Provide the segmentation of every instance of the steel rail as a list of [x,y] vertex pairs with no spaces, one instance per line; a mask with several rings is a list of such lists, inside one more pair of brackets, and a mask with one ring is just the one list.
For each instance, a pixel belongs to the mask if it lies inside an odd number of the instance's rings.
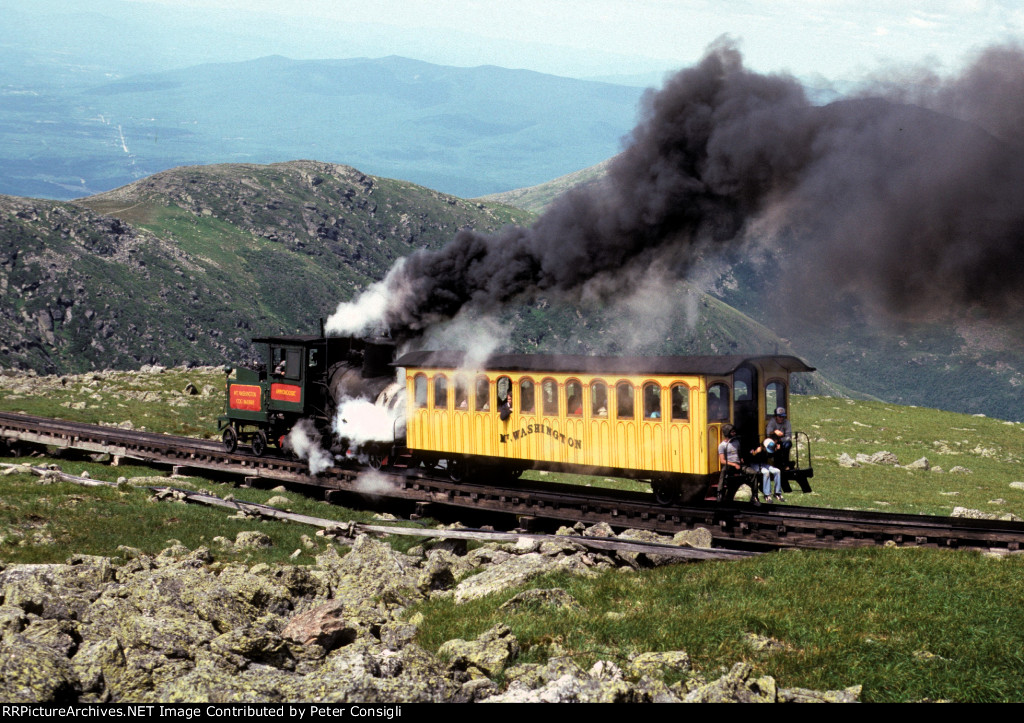
[[752,549],[845,547],[883,544],[1018,551],[1024,538],[1024,523],[774,505],[731,504],[690,507],[666,507],[658,505],[650,494],[538,481],[499,482],[474,481],[454,482],[442,474],[421,468],[393,468],[377,471],[361,468],[333,467],[314,477],[303,461],[225,451],[219,442],[0,412],[0,438],[113,455],[115,461],[126,458],[151,463],[292,483],[319,489],[329,501],[343,494],[404,500],[423,505],[442,505],[517,516],[522,521],[540,520],[592,524],[603,522],[618,528],[635,528],[670,534],[684,529],[709,528],[716,545]]

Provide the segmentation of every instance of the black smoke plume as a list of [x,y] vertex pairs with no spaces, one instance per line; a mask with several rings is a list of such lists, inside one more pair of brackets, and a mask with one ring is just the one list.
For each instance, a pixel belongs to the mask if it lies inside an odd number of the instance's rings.
[[[781,249],[788,261],[779,265],[779,283],[810,304],[838,292],[850,292],[896,314],[979,305],[990,310],[1019,310],[1024,304],[1024,133],[1024,56],[1018,48],[1004,47],[987,50],[959,77],[947,81],[920,75],[913,84],[886,82],[882,96],[850,98],[815,107],[794,77],[751,73],[731,40],[713,44],[699,64],[677,74],[643,100],[640,122],[601,183],[566,193],[529,228],[511,227],[493,237],[462,230],[445,249],[416,253],[394,268],[374,292],[380,318],[398,333],[418,332],[465,309],[485,311],[545,294],[573,298],[596,286],[606,295],[643,283],[643,272],[656,268],[683,278],[698,264],[712,262],[722,248]],[[351,313],[352,306],[341,306],[335,318]]]

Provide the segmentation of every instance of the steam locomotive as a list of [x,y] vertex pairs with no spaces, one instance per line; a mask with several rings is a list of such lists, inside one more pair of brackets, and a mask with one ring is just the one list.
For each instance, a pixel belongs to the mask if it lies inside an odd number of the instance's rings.
[[[765,437],[767,422],[778,407],[787,407],[791,374],[814,370],[793,355],[616,357],[498,354],[477,365],[461,352],[417,351],[397,357],[394,340],[320,336],[263,337],[252,340],[266,347],[265,361],[258,370],[235,368],[226,379],[226,412],[218,420],[225,448],[233,453],[240,442],[249,444],[254,454],[263,454],[269,446],[283,447],[290,430],[303,419],[311,419],[342,454],[351,440],[344,437],[339,413],[345,400],[373,401],[392,423],[387,433],[359,444],[369,464],[384,467],[400,456],[415,463],[445,469],[456,481],[476,472],[517,478],[527,468],[633,478],[649,482],[659,502],[694,503],[724,489],[717,450],[726,425],[739,429],[744,449],[752,449]],[[796,460],[783,470],[787,482],[795,479],[806,492],[813,472],[804,436],[804,466],[798,449]]]

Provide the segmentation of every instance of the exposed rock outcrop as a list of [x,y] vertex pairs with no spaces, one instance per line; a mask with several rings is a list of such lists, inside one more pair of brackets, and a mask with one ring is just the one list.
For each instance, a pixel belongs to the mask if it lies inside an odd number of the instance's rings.
[[[64,564],[0,566],[0,698],[6,702],[360,702],[599,701],[764,700],[857,699],[854,691],[826,694],[778,691],[771,677],[754,678],[746,667],[708,684],[691,672],[689,655],[682,651],[633,654],[621,665],[601,660],[586,671],[556,652],[546,665],[517,665],[520,645],[509,626],[499,625],[471,640],[449,640],[434,655],[416,645],[416,618],[406,619],[408,605],[438,595],[466,601],[517,584],[543,571],[562,570],[584,575],[616,565],[614,557],[589,553],[571,541],[530,544],[487,544],[470,552],[448,545],[402,553],[365,535],[356,538],[346,555],[329,546],[312,567],[215,562],[206,548],[190,550],[174,540],[156,557],[125,547],[117,559],[77,555]],[[510,611],[546,606],[581,607],[561,589],[526,591],[508,601]],[[262,543],[259,533],[239,534],[232,545]],[[660,679],[667,673],[686,680],[669,687]]]

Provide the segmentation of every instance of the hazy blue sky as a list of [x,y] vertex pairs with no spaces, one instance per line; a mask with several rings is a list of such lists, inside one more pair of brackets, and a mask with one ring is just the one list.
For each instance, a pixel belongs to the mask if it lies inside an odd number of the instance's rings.
[[[890,64],[925,64],[933,69],[954,70],[981,46],[1024,38],[1024,3],[1008,0],[938,0],[914,2],[883,0],[581,0],[163,0],[127,0],[132,3],[223,10],[222,17],[242,32],[271,32],[296,57],[325,57],[324,31],[341,29],[363,24],[366,43],[340,42],[331,57],[347,57],[346,46],[365,56],[367,48],[379,47],[379,55],[398,54],[455,65],[492,64],[527,68],[564,75],[590,75],[668,70],[692,64],[710,42],[725,32],[739,39],[748,65],[759,71],[787,71],[800,76],[821,75],[833,80],[856,78]],[[73,4],[87,8],[89,0]]]

